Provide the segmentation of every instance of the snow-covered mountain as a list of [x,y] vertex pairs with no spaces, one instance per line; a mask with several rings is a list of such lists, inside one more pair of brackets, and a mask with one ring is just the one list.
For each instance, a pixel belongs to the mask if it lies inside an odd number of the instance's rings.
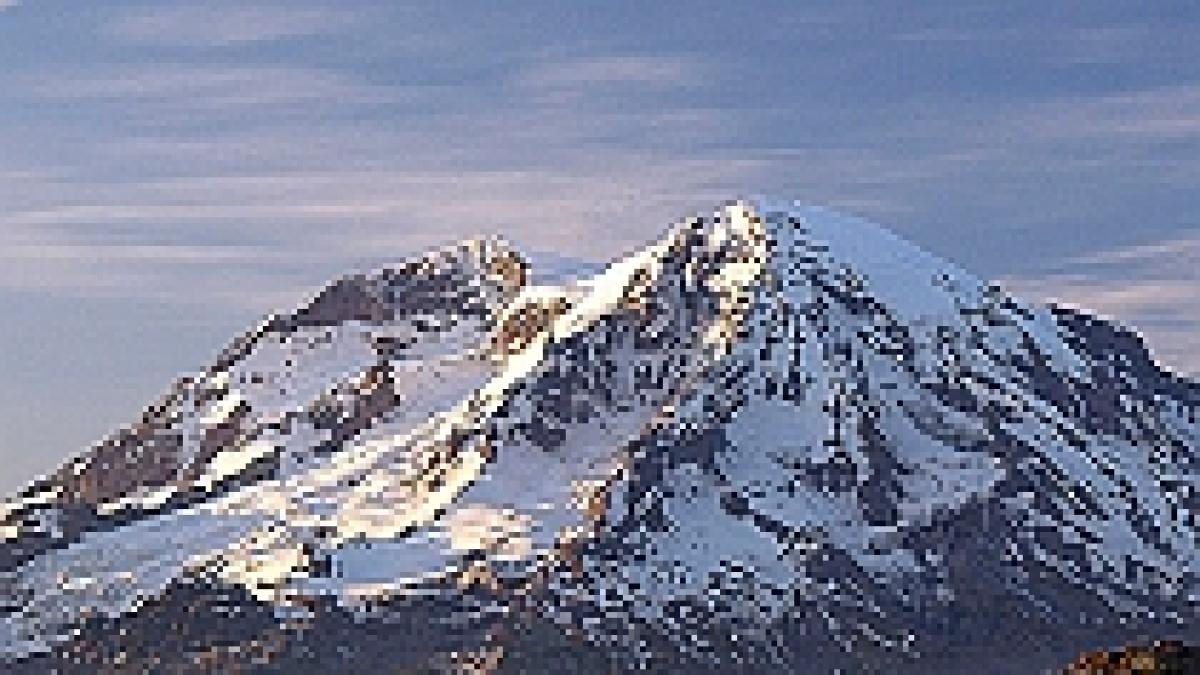
[[500,241],[469,241],[372,274],[340,278],[292,313],[274,316],[235,341],[208,370],[182,379],[139,419],[0,505],[0,661],[13,668],[248,669],[375,671],[383,666],[418,670],[747,670],[807,672],[1029,672],[1067,662],[1079,651],[1199,632],[1200,388],[1157,365],[1134,332],[1078,311],[1026,304],[868,223],[795,203],[735,202],[670,228],[661,239],[589,276],[537,286],[527,261]]

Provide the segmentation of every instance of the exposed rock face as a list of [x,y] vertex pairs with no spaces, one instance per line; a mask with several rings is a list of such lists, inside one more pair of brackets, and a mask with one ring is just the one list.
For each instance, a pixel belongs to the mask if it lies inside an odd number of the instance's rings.
[[552,287],[532,285],[523,258],[499,242],[468,242],[381,272],[337,281],[293,313],[273,317],[233,343],[212,368],[182,381],[140,420],[10,499],[0,516],[0,656],[21,668],[328,670],[610,670],[985,673],[1038,672],[1057,667],[1081,651],[1143,635],[1195,635],[1200,588],[1197,533],[1200,388],[1157,366],[1134,333],[1082,313],[1025,304],[867,223],[792,204],[738,203],[670,228],[663,238],[595,275]]
[[1150,646],[1133,646],[1120,650],[1108,652],[1095,652],[1083,654],[1064,671],[1063,675],[1185,675],[1193,673],[1200,673],[1200,649],[1174,641],[1157,642]]

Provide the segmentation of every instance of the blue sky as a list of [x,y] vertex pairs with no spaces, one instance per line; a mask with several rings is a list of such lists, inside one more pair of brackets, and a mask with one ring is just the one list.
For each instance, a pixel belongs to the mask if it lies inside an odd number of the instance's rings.
[[728,2],[228,2],[0,0],[0,376],[0,458],[6,463],[5,487],[24,480],[136,415],[178,372],[202,367],[233,333],[343,271],[381,264],[440,242],[499,232],[524,247],[600,262],[637,246],[679,216],[737,195],[772,194],[831,206],[878,221],[931,250],[1036,299],[1054,296],[1138,324],[1164,362],[1200,373],[1197,273],[1200,237],[1200,9],[1190,2]]

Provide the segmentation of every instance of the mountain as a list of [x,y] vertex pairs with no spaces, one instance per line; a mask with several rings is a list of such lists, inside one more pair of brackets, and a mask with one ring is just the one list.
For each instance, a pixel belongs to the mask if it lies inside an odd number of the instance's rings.
[[812,207],[761,200],[734,202],[671,227],[660,239],[592,274],[539,285],[527,260],[500,240],[467,241],[373,273],[339,278],[291,313],[271,316],[230,345],[208,370],[181,379],[140,418],[10,498],[0,512],[0,657],[17,670],[249,670],[373,672],[377,670],[755,672],[1013,673],[1061,667],[1081,651],[1197,634],[1200,560],[1197,536],[1200,387],[1157,365],[1134,331],[1079,311],[1025,303],[869,223]]

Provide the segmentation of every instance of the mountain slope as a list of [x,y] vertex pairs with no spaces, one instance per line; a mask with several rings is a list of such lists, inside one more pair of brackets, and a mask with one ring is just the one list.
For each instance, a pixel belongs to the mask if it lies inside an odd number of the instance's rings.
[[[1076,652],[1144,633],[1163,638],[1197,628],[1197,414],[1200,391],[1155,364],[1134,334],[1084,314],[1023,303],[867,223],[807,206],[737,202],[669,229],[660,240],[588,277],[549,287],[528,284],[527,263],[500,242],[469,242],[372,275],[342,279],[291,314],[272,318],[233,344],[211,369],[181,382],[137,424],[115,435],[9,501],[2,519],[0,652],[24,664],[173,663],[185,669],[197,658],[237,661],[244,652],[284,669],[397,665],[421,668],[625,667],[900,670],[1002,672],[1066,663]],[[183,633],[154,636],[168,615]]]

